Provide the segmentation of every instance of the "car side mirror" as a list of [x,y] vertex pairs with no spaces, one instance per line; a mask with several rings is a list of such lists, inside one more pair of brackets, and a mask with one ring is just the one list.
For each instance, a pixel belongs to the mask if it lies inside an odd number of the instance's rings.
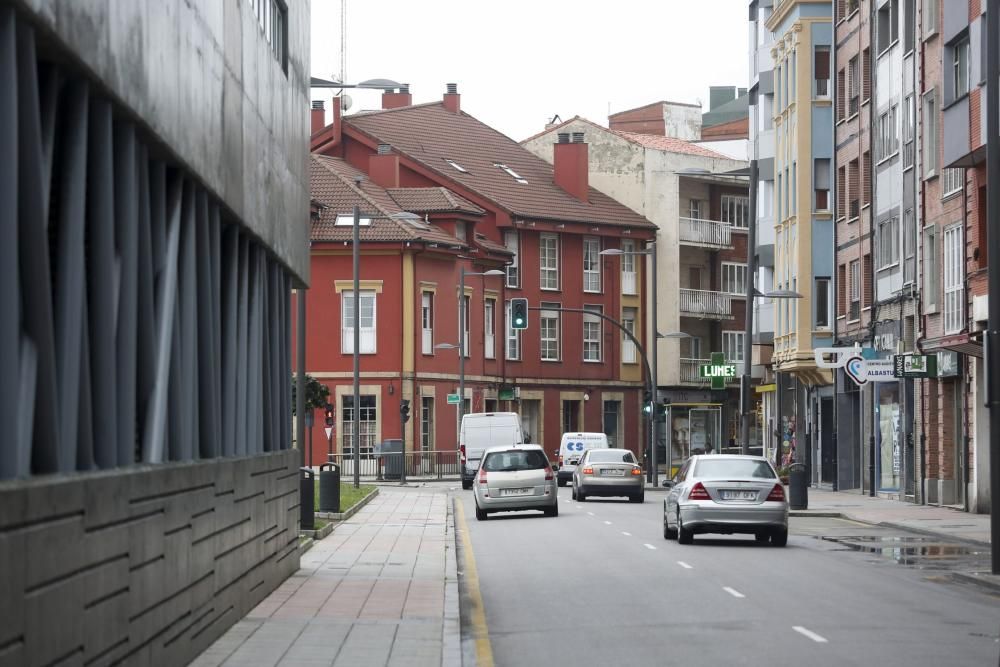
[[675,484],[674,480],[666,479],[662,481],[662,486],[666,488],[672,488]]

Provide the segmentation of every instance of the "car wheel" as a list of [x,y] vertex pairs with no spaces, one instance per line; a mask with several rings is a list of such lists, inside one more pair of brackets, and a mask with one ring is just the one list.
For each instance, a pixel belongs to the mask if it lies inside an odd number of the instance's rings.
[[688,545],[693,543],[693,531],[685,528],[678,512],[676,520],[677,528],[677,535],[678,543],[681,544]]
[[552,517],[558,517],[558,505],[553,506],[555,507],[545,509],[544,512],[545,516]]
[[462,480],[462,486],[463,490],[468,490],[472,488],[472,481],[470,480]]
[[676,530],[669,527],[669,523],[666,515],[664,515],[663,520],[663,533],[664,539],[672,540],[677,538],[677,534]]
[[586,499],[586,494],[584,494],[582,490],[578,489],[577,488],[576,495],[576,500],[579,502],[584,502]]
[[482,521],[487,520],[487,513],[484,509],[480,509],[477,504],[476,509],[476,516],[477,520]]
[[771,535],[771,545],[778,547],[782,547],[786,546],[788,537],[788,528],[783,528],[774,530]]
[[644,492],[637,495],[630,496],[629,501],[633,503],[644,503]]
[[757,544],[766,544],[770,538],[770,533],[762,531],[755,532],[755,540]]
[[577,493],[575,485],[571,487],[571,497],[573,500],[577,500]]

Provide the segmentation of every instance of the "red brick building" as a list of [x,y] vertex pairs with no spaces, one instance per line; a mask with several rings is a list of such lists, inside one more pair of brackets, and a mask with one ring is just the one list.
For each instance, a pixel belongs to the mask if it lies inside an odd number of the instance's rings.
[[[457,343],[460,269],[472,274],[501,269],[503,276],[467,276],[465,283],[467,357],[464,370],[466,411],[512,410],[520,413],[529,439],[554,451],[564,430],[605,431],[617,444],[642,452],[643,436],[641,404],[645,380],[640,358],[617,330],[594,315],[554,310],[558,308],[589,309],[628,323],[639,337],[645,328],[644,290],[623,294],[622,279],[644,285],[640,275],[622,276],[618,261],[598,255],[605,248],[639,248],[655,231],[651,222],[587,185],[587,145],[579,138],[559,144],[554,167],[461,110],[459,93],[451,85],[442,100],[413,106],[409,91],[384,94],[382,110],[342,118],[335,111],[333,123],[323,127],[321,110],[314,111],[311,187],[313,202],[312,284],[307,305],[307,369],[330,388],[337,415],[331,450],[348,453],[353,373],[351,213],[356,204],[367,221],[361,231],[361,320],[362,454],[367,454],[376,443],[402,435],[399,400],[409,400],[413,417],[406,427],[407,450],[455,451],[458,410],[445,399],[459,390],[458,351],[437,346]],[[506,305],[512,297],[526,297],[533,309],[528,330],[518,333],[506,327]],[[313,462],[324,460],[328,445],[320,419],[314,431]],[[501,388],[513,387],[515,400],[501,400]]]

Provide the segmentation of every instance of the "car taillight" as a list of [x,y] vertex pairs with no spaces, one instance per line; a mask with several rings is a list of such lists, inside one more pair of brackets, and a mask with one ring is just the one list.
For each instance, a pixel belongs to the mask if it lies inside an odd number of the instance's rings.
[[642,472],[641,468],[637,467],[634,467],[630,473],[634,476],[641,476]]
[[563,464],[563,460],[564,462],[563,456],[560,455],[558,458],[558,463],[561,467]]
[[783,487],[780,483],[776,484],[769,494],[766,499],[768,501],[778,501],[780,502],[785,500],[785,495]]
[[701,482],[697,482],[688,495],[688,500],[711,500],[711,497]]
[[485,470],[486,469],[480,469],[480,472],[478,480],[480,484],[487,484],[487,474]]
[[465,464],[467,460],[466,453],[466,447],[464,444],[460,445],[460,456],[462,464]]
[[552,469],[546,466],[545,471],[545,479],[546,481],[550,481],[554,478]]
[[585,474],[589,474],[587,475],[593,474],[593,468],[591,467],[586,467],[582,469],[582,473]]

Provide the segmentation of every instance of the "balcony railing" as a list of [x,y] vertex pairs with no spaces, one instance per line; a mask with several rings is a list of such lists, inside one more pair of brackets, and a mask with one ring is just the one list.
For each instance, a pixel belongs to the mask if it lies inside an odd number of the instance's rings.
[[692,244],[717,248],[732,248],[731,233],[732,228],[729,223],[695,218],[680,217],[679,236],[681,243]]
[[733,319],[732,308],[732,295],[727,293],[715,291],[686,289],[680,289],[680,312],[682,316],[696,317],[704,319]]
[[[680,380],[683,382],[704,383],[706,384],[711,381],[707,378],[700,377],[700,366],[712,363],[710,359],[684,358],[680,358]],[[738,384],[740,376],[743,374],[743,362],[732,362],[736,367],[735,377],[727,379],[727,384]]]

